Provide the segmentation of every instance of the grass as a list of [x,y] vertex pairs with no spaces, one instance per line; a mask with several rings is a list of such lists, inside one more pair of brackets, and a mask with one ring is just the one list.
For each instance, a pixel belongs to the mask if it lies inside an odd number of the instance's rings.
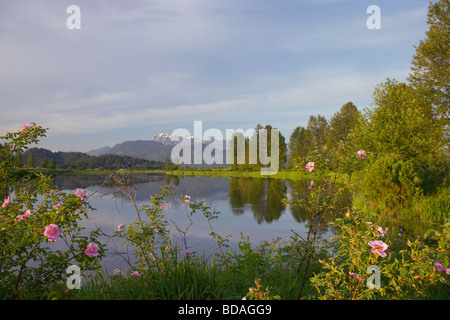
[[[248,294],[250,289],[255,290],[255,281],[259,281],[262,287],[259,292],[272,299],[279,298],[286,300],[297,300],[300,285],[304,270],[303,266],[298,273],[299,250],[293,242],[280,242],[276,240],[263,243],[257,247],[252,247],[245,238],[241,243],[239,251],[226,252],[227,268],[220,257],[216,260],[209,260],[194,255],[180,259],[162,259],[159,263],[158,270],[143,271],[141,276],[134,276],[123,270],[110,274],[105,270],[99,270],[90,279],[86,279],[80,290],[67,290],[55,297],[59,299],[82,300],[240,300]],[[448,277],[446,282],[433,284],[421,295],[416,298],[419,300],[448,300],[450,284]],[[302,299],[317,300],[317,292],[307,280]],[[307,279],[320,272],[322,267],[315,258],[307,274]],[[316,257],[325,257],[320,255]]]
[[[288,267],[288,263],[277,263],[266,255],[261,255],[258,251],[252,250],[245,253],[229,253],[227,260],[229,264],[229,269],[220,260],[210,261],[196,256],[192,256],[176,262],[166,260],[161,262],[158,271],[142,272],[141,276],[133,276],[128,272],[121,271],[111,276],[106,270],[100,270],[79,289],[67,292],[59,298],[90,300],[111,300],[118,299],[137,300],[141,299],[156,300],[241,300],[248,293],[250,288],[255,286],[255,280],[259,279],[265,291],[272,297],[276,295],[282,296],[286,300],[296,299],[299,281],[294,266]],[[265,250],[261,248],[254,248],[258,250]],[[289,262],[295,264],[294,259]],[[285,249],[280,249],[279,253]]]
[[[176,170],[130,170],[122,169],[117,172],[128,172],[150,174],[163,174],[175,176],[197,176],[220,177],[238,177],[261,178],[268,178],[294,180],[305,180],[312,179],[314,176],[306,172],[293,171],[289,170],[282,170],[273,175],[261,175],[259,171],[234,171],[227,168],[199,169],[190,168],[192,169]],[[16,174],[21,176],[39,173],[44,173],[52,176],[60,174],[79,174],[83,175],[98,174],[110,174],[111,170],[96,170],[74,169],[59,169],[37,168],[22,168],[17,170]]]
[[258,171],[234,171],[227,168],[216,168],[212,169],[195,169],[173,170],[134,170],[133,173],[161,173],[169,175],[196,176],[223,177],[238,177],[261,178],[269,178],[282,179],[299,180],[312,179],[312,175],[305,172],[291,171],[286,170],[280,171],[275,174],[271,175],[263,175]]
[[122,271],[113,275],[109,275],[106,270],[99,271],[77,292],[72,292],[71,299],[78,299],[89,300],[102,299],[111,300],[118,299],[137,300],[141,299],[158,300],[203,300],[218,299],[223,295],[224,287],[221,285],[222,271],[215,267],[204,262],[194,261],[187,262],[182,261],[176,264],[164,263],[159,271],[146,272],[142,272],[141,276],[128,275]]

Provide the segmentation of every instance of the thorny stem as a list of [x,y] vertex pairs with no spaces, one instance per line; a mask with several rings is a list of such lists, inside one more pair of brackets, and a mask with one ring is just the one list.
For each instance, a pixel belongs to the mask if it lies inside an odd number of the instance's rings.
[[[132,203],[137,215],[141,229],[143,230],[144,228],[144,224],[141,218],[138,207],[137,208],[135,196],[133,197],[124,182],[116,177],[114,178],[115,182],[119,185],[120,189],[120,190],[115,193],[114,196],[121,193],[125,194],[130,200]],[[143,247],[140,242],[133,241],[138,246],[144,257],[146,261],[148,266],[150,266],[150,262],[148,259],[147,252]],[[148,241],[148,239],[145,239],[147,243],[146,244],[149,249],[149,253],[154,262],[157,260],[153,252],[152,247]],[[110,175],[112,177],[114,173]]]
[[[298,295],[298,299],[301,298],[310,264],[313,255],[313,251],[315,247],[318,233],[320,226],[326,215],[328,208],[328,205],[325,209],[314,214],[311,220],[311,224],[308,229],[308,232],[306,240],[306,252],[299,264],[297,269],[297,273],[299,273],[300,269],[304,262],[307,257],[306,267],[305,265],[305,270],[302,281],[299,291]],[[334,189],[337,177],[336,171],[334,174],[333,181],[331,184],[331,188],[329,196],[329,200],[333,197]],[[324,213],[320,217],[314,230],[312,225],[315,217],[322,213]],[[318,203],[320,197],[317,197],[315,202],[312,207],[312,211],[314,210]],[[312,233],[312,244],[311,249],[308,244],[311,237]]]

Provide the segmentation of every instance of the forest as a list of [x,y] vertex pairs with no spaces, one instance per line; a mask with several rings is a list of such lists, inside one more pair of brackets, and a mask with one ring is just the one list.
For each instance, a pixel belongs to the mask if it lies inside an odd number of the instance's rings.
[[17,152],[14,156],[14,163],[17,168],[28,168],[61,169],[94,170],[114,170],[121,169],[148,170],[167,169],[172,167],[162,162],[143,159],[122,155],[108,154],[104,154],[96,156],[91,156],[85,153],[79,152],[53,152],[47,149],[34,147],[29,149],[22,153]]

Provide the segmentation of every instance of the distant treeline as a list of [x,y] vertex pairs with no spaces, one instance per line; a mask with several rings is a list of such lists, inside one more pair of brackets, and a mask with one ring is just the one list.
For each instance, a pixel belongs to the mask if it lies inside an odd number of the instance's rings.
[[122,155],[106,154],[95,156],[91,156],[85,153],[79,152],[55,152],[42,148],[30,148],[22,154],[16,154],[16,163],[17,167],[61,169],[98,169],[113,170],[122,168],[147,170],[162,169],[168,170],[175,166],[168,161],[164,162],[154,161]]
[[[279,132],[279,168],[286,168],[290,169],[294,168],[299,158],[305,159],[313,156],[316,152],[323,151],[324,148],[329,150],[326,155],[331,164],[336,162],[336,152],[341,144],[345,143],[352,132],[362,120],[362,114],[352,102],[347,102],[333,116],[328,122],[324,116],[318,115],[312,115],[310,116],[306,127],[299,126],[295,128],[287,143],[285,137]],[[235,133],[228,143],[229,148],[234,148],[234,157],[231,169],[243,171],[259,171],[261,167],[269,165],[262,165],[258,158],[256,164],[249,164],[249,149],[252,139],[259,139],[257,130],[264,129],[268,130],[267,146],[264,147],[270,152],[270,138],[272,126],[258,124],[255,128],[253,136],[244,138],[245,144],[245,163],[239,164],[237,157],[237,138],[240,134],[243,138],[243,134],[239,132]]]

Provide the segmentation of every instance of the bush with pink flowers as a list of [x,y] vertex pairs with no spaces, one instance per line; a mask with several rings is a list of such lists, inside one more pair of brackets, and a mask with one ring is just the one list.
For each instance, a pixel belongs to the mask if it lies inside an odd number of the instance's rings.
[[[0,138],[7,147],[0,148],[0,185],[2,206],[0,208],[0,299],[11,299],[49,298],[59,290],[65,289],[66,270],[69,265],[76,264],[85,272],[98,268],[100,260],[104,253],[104,247],[98,241],[98,232],[85,233],[79,223],[91,208],[84,197],[86,193],[80,189],[76,194],[68,194],[60,190],[52,183],[50,178],[40,173],[36,173],[32,176],[20,172],[14,161],[16,155],[24,151],[31,144],[37,142],[39,138],[45,136],[45,130],[33,124],[23,126],[20,131],[13,133],[8,133]],[[93,246],[95,250],[88,255],[84,252]]]
[[[326,150],[319,150],[306,159],[297,159],[297,168],[302,171],[307,170],[313,177],[314,184],[310,185],[308,202],[285,200],[286,205],[301,206],[310,213],[307,236],[301,240],[303,249],[298,264],[299,298],[305,298],[304,288],[310,285],[316,289],[315,293],[308,291],[307,298],[332,299],[426,299],[433,289],[437,292],[434,296],[442,297],[450,282],[450,222],[436,225],[439,230],[429,230],[423,237],[404,235],[397,225],[377,225],[387,221],[381,209],[387,210],[401,204],[405,205],[410,199],[420,193],[417,189],[419,182],[415,180],[409,163],[396,161],[389,158],[374,160],[363,150],[355,151],[352,157],[342,157],[346,166],[335,165],[339,170],[329,171],[326,159]],[[377,201],[378,210],[374,209],[373,203],[347,209],[333,218],[332,222],[326,222],[327,213],[331,212],[340,193],[346,189],[353,190],[355,196],[360,197],[361,192],[372,201]],[[335,238],[318,245],[321,239],[320,226],[326,223],[332,227]],[[379,281],[375,287],[373,284],[373,268],[378,270]],[[328,251],[327,258],[318,256]],[[311,266],[320,267],[313,272]],[[386,191],[385,195],[377,189]]]
[[[427,233],[426,237],[409,240],[402,238],[402,232],[389,227],[387,232],[379,232],[382,228],[367,220],[368,214],[355,211],[350,214],[335,220],[332,224],[338,231],[338,236],[334,239],[333,252],[328,259],[321,261],[322,271],[311,277],[311,284],[318,290],[318,299],[426,299],[426,292],[434,287],[440,287],[445,288],[449,283],[449,277],[445,268],[440,271],[436,266],[437,261],[449,266],[450,238],[450,222],[444,226],[443,232],[431,231]],[[371,266],[379,267],[379,287],[372,287],[373,281]]]

